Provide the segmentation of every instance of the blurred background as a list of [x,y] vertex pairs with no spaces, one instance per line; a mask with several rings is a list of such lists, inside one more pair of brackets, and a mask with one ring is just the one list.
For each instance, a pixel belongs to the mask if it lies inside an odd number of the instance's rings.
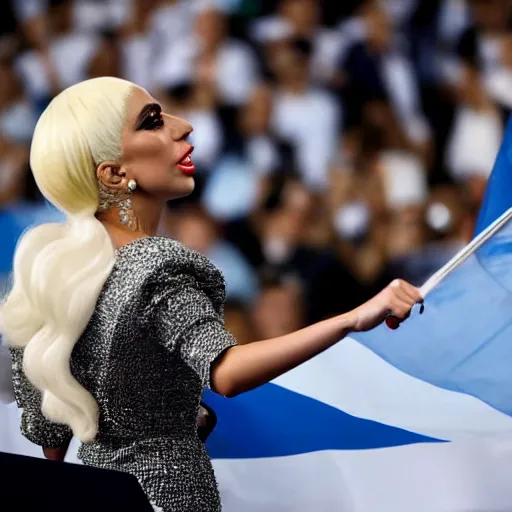
[[225,273],[227,284],[226,324],[241,342],[273,337],[359,305],[396,276],[420,285],[472,237],[473,224],[512,104],[512,1],[504,0],[2,0],[0,12],[0,286],[7,286],[16,240],[28,225],[61,218],[39,194],[29,169],[29,146],[36,119],[54,95],[68,86],[88,78],[107,75],[123,77],[147,88],[168,111],[192,122],[198,185],[192,197],[168,205],[160,230],[162,235],[170,236],[207,255]]

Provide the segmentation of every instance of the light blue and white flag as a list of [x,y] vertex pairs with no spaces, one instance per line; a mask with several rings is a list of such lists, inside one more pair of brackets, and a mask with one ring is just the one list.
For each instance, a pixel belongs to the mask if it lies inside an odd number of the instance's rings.
[[510,123],[491,178],[477,226],[477,237],[423,286],[425,313],[420,316],[417,311],[396,332],[383,327],[345,340],[313,360],[257,390],[229,401],[209,393],[204,400],[216,410],[220,421],[207,446],[215,464],[227,512],[276,511],[404,512],[471,511],[512,511],[512,283],[512,127]]

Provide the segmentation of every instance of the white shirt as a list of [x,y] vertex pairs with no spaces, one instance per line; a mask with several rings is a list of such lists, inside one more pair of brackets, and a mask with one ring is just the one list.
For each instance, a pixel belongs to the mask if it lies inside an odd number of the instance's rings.
[[380,167],[383,173],[383,182],[385,195],[387,204],[392,208],[397,209],[415,205],[421,205],[427,199],[428,195],[427,172],[420,160],[414,155],[406,151],[400,151],[384,151],[380,156],[379,161]]
[[486,177],[491,173],[496,157],[500,147],[503,134],[502,123],[498,114],[491,112],[478,112],[464,105],[457,110],[454,126],[447,146],[446,163],[453,177],[460,180],[476,175]]
[[395,26],[405,25],[411,17],[419,2],[419,0],[382,0],[381,3],[389,17],[393,20]]
[[467,2],[459,0],[444,0],[441,4],[439,14],[437,20],[437,28],[440,39],[444,42],[454,44],[460,37],[462,33],[471,23],[471,16]]
[[267,176],[277,169],[280,163],[279,154],[273,139],[264,135],[251,137],[248,141],[247,146],[247,156],[254,172],[261,176]]
[[495,101],[501,105],[506,107],[512,110],[512,70],[503,66],[502,67],[494,70],[485,76],[485,88],[492,98]]
[[238,41],[232,40],[225,43],[219,50],[217,57],[216,67],[217,71],[216,76],[217,87],[222,99],[228,104],[237,105],[241,105],[247,101],[252,90],[258,80],[257,62],[250,48],[244,44]]
[[13,104],[12,104],[0,111],[0,130],[3,136],[13,142],[20,143],[29,143],[32,137],[35,126],[37,122],[37,116],[31,104],[27,101],[23,99]]
[[48,5],[48,0],[17,0],[11,3],[13,7],[16,17],[20,22],[24,22],[34,17],[36,17],[46,12]]
[[[366,27],[363,21],[359,18],[354,17],[342,23],[334,29],[318,28],[315,33],[313,40],[313,53],[311,61],[311,75],[314,80],[321,82],[326,82],[333,78],[334,72],[338,69],[339,63],[348,48],[356,41],[364,39],[366,32]],[[294,35],[294,27],[284,18],[277,16],[268,16],[254,22],[251,28],[252,37],[257,43],[262,44],[278,41],[282,41]]]
[[275,133],[294,145],[297,153],[299,170],[305,183],[313,189],[322,190],[328,185],[328,174],[336,153],[341,113],[338,105],[330,94],[320,90],[311,89],[301,95],[294,95],[287,93],[278,93],[275,98],[271,123]]
[[[246,102],[253,88],[258,81],[257,62],[250,48],[241,42],[234,40],[227,40],[219,48],[216,55],[215,70],[216,87],[223,102],[232,105],[240,105]],[[167,49],[166,53],[162,55],[155,65],[155,84],[162,86],[168,86],[191,81],[195,72],[195,61],[200,52],[200,42],[196,37],[192,36],[177,42]]]
[[194,18],[194,2],[191,0],[181,0],[171,4],[163,5],[153,10],[149,20],[149,30],[153,43],[162,50],[162,54],[166,52],[177,42],[190,34]]
[[[59,81],[59,86],[63,89],[68,87],[85,79],[87,74],[87,68],[98,46],[98,39],[90,34],[73,33],[54,39],[50,46],[50,57]],[[50,83],[40,55],[35,51],[27,51],[19,56],[14,66],[24,82],[25,88],[30,96],[35,97],[47,96],[50,92]]]
[[123,77],[128,80],[150,91],[153,84],[153,55],[150,35],[137,34],[123,41],[122,46],[122,63]]
[[195,163],[202,168],[210,168],[216,160],[222,146],[222,127],[219,120],[213,111],[203,110],[194,110],[186,113],[185,117],[190,122],[194,129],[191,135],[190,140],[195,148],[192,156]]
[[102,0],[99,2],[96,0],[74,0],[73,11],[73,25],[76,30],[82,32],[89,32],[105,30],[119,27],[126,23],[132,13],[133,4],[133,0]]
[[430,136],[430,130],[428,124],[421,110],[418,89],[415,81],[413,68],[410,62],[399,52],[390,51],[382,58],[381,72],[393,105],[405,132],[412,141],[417,142],[423,142]]

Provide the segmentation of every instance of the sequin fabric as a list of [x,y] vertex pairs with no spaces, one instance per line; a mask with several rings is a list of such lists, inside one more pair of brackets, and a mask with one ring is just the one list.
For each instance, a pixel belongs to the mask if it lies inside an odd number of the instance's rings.
[[21,421],[21,431],[25,437],[35,444],[47,448],[54,448],[67,445],[70,441],[72,437],[72,433],[69,427],[53,423],[47,420],[41,413],[41,396],[28,380],[25,375],[22,368],[23,353],[23,349],[10,347],[12,363],[12,374],[14,395],[18,406],[22,410]]
[[[205,448],[197,434],[197,420],[202,392],[209,383],[211,364],[228,348],[237,343],[224,327],[223,315],[225,288],[223,275],[208,259],[170,239],[159,237],[152,237],[138,240],[119,249],[114,268],[104,287],[89,325],[76,345],[71,358],[71,370],[80,383],[93,394],[100,406],[99,430],[95,442],[80,446],[79,457],[85,464],[129,472],[137,477],[153,506],[165,512],[216,512],[222,509],[213,469]],[[21,404],[29,405],[24,413],[23,433],[36,444],[48,446],[70,438],[69,428],[47,422],[39,412],[39,403],[28,382],[21,377],[18,365],[16,385]],[[13,363],[19,365],[19,353]]]

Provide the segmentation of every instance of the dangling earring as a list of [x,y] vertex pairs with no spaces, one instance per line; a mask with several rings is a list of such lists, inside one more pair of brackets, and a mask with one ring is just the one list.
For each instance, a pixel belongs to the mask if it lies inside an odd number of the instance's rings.
[[136,218],[132,209],[132,202],[130,197],[137,188],[137,184],[135,180],[131,179],[128,183],[126,192],[115,192],[108,188],[101,182],[99,182],[100,202],[98,210],[100,212],[104,212],[114,207],[118,210],[118,214],[120,218],[120,223],[127,226],[130,230],[136,230],[137,226]]
[[120,223],[123,225],[127,225],[129,229],[134,230],[136,229],[136,221],[132,207],[132,202],[129,196],[137,189],[137,184],[135,180],[131,179],[128,183],[127,187],[128,193],[128,197],[119,202],[117,207],[120,218]]

